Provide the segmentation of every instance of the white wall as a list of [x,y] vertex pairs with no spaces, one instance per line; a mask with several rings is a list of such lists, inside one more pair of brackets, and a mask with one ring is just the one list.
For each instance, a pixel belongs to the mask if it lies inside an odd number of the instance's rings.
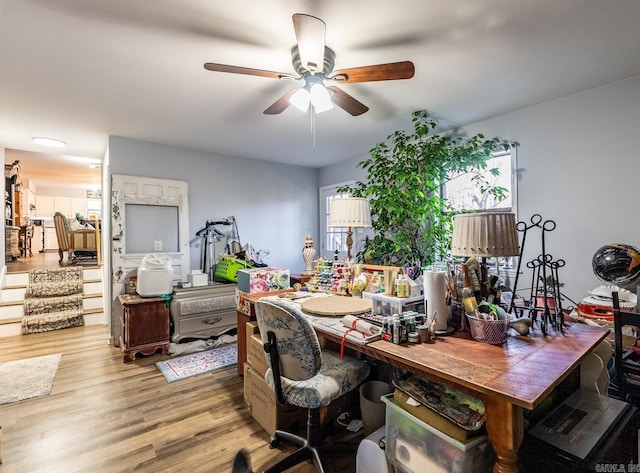
[[[520,142],[518,153],[519,180],[518,185],[518,220],[528,220],[535,212],[556,222],[557,228],[546,237],[546,249],[555,259],[562,258],[567,264],[558,275],[564,285],[563,293],[578,303],[590,289],[602,284],[594,275],[591,266],[592,256],[599,247],[612,242],[626,243],[640,248],[640,227],[638,223],[637,190],[640,171],[640,77],[636,77],[493,118],[464,128],[468,134],[482,133],[489,137],[498,136]],[[360,170],[355,169],[356,160],[352,162],[352,175],[344,163],[322,169],[319,176],[319,185],[327,185],[352,178],[361,179]],[[527,237],[524,261],[534,258],[541,252],[541,232],[531,232]],[[530,275],[525,274],[518,284],[519,288],[530,287]]]
[[[316,237],[318,230],[318,173],[316,169],[285,165],[256,160],[220,156],[198,151],[161,145],[112,136],[109,143],[110,173],[180,180],[186,180],[189,185],[189,233],[194,240],[197,232],[208,222],[235,215],[242,244],[250,243],[254,248],[271,251],[266,264],[288,268],[293,273],[302,272],[305,266],[302,258],[305,236],[310,233]],[[191,248],[190,262],[192,268],[200,268],[200,248],[193,244]]]

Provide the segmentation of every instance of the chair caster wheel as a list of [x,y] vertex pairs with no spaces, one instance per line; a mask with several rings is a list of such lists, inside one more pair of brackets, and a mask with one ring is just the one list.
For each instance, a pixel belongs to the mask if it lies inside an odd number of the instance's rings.
[[269,447],[272,449],[276,448],[280,446],[280,441],[277,437],[273,436],[272,436],[269,441]]

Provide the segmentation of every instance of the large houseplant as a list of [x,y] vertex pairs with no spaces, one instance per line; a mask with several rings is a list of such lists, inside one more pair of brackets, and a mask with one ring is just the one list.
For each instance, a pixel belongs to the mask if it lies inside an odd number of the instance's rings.
[[[412,114],[413,132],[395,131],[371,150],[369,158],[359,162],[358,166],[367,171],[367,181],[359,181],[352,187],[342,187],[339,192],[349,192],[353,196],[370,198],[374,235],[362,251],[367,253],[379,264],[424,266],[444,257],[449,248],[452,225],[452,209],[446,198],[441,196],[440,188],[449,180],[464,173],[474,173],[473,180],[482,193],[489,193],[498,200],[505,199],[507,190],[493,185],[479,173],[487,168],[486,160],[495,152],[501,150],[507,151],[516,146],[516,142],[496,138],[486,139],[481,133],[467,138],[454,133],[434,133],[437,123],[425,110],[419,110]],[[491,174],[499,173],[498,169],[491,169]]]

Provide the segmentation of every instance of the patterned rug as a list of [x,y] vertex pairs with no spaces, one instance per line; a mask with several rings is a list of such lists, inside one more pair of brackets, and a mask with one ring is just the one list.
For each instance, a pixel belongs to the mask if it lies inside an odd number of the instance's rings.
[[41,269],[32,269],[29,273],[29,283],[25,291],[24,314],[22,324],[23,334],[38,333],[83,325],[84,321],[83,312],[83,269],[78,267],[65,267],[63,268]]
[[80,267],[66,267],[62,268],[40,269],[32,269],[29,273],[29,281],[26,292],[25,297],[43,297],[64,296],[83,292],[83,269]]
[[235,343],[210,350],[168,360],[157,362],[156,365],[169,383],[177,381],[210,372],[237,364],[237,344]]
[[0,404],[6,404],[34,398],[49,395],[52,389],[58,366],[62,354],[57,354],[42,356],[7,362],[0,363]]

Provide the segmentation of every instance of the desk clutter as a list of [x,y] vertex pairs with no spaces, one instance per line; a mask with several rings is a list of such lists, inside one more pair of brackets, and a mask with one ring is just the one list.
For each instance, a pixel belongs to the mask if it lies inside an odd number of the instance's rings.
[[[386,384],[378,381],[367,381],[362,385],[359,406],[354,398],[331,404],[331,412],[326,412],[326,422],[340,418],[340,413],[350,412],[350,426],[360,411],[363,420],[367,418],[365,428],[360,434],[362,440],[358,449],[356,473],[389,473],[394,467],[396,472],[419,473],[426,471],[459,472],[490,472],[493,466],[494,454],[484,430],[484,404],[477,399],[450,388],[436,384],[417,376],[393,380],[393,385],[366,402],[362,398],[362,390],[371,383]],[[278,429],[303,432],[306,418],[304,409],[280,405],[276,401],[274,392],[264,381],[269,365],[264,351],[262,339],[256,322],[248,322],[246,330],[247,362],[244,366],[245,388],[245,399],[255,420],[271,435]],[[342,316],[320,316],[309,314],[316,329],[345,335],[357,343],[366,343],[381,339],[383,326],[370,314],[364,317],[350,314]],[[311,298],[327,301],[335,297],[324,294],[306,294],[302,292],[285,292],[277,296],[263,296],[281,298],[300,305]],[[378,421],[371,421],[372,403],[382,406],[383,417]],[[379,438],[385,437],[386,447],[381,450],[375,442],[376,450],[372,448],[373,443],[367,439],[376,433]],[[374,452],[376,460],[375,470],[367,467]],[[368,446],[370,452],[365,455]]]
[[[550,357],[568,371],[604,333],[582,324],[572,324],[564,334],[542,338],[536,333],[529,340],[512,336],[507,350],[475,343],[468,334],[457,334],[451,337],[437,337],[433,344],[416,344],[410,339],[399,346],[377,338],[376,328],[380,328],[381,338],[386,331],[384,324],[394,319],[393,315],[370,313],[329,316],[306,314],[326,348],[338,351],[343,342],[346,351],[359,353],[379,367],[365,383],[379,380],[394,383],[395,392],[379,396],[385,405],[385,439],[384,460],[376,470],[360,470],[356,464],[356,473],[421,472],[425,471],[460,472],[490,472],[494,463],[499,467],[506,462],[495,455],[485,429],[507,429],[505,423],[488,401],[506,396],[530,406],[538,402],[544,390],[565,378],[542,371],[537,373],[539,390],[532,395],[529,387],[520,388],[520,382],[508,383],[512,372],[531,372],[538,356]],[[268,367],[260,334],[250,333],[247,325],[248,360],[255,376],[251,377],[254,388],[245,380],[250,411],[256,420],[265,414],[269,420],[268,429],[294,430],[301,425],[289,425],[299,418],[291,412],[281,412],[273,397],[267,397],[258,410],[259,398],[251,402],[250,397],[256,393],[255,382],[264,383]],[[288,290],[275,295],[271,293],[241,295],[239,299],[239,314],[253,314],[252,307],[262,297],[285,300],[299,308],[305,301],[315,298],[325,301],[355,299],[330,294]],[[326,419],[345,419],[343,427],[350,425],[361,416],[365,426],[364,417],[355,399],[345,401],[339,409],[328,415]],[[466,394],[473,394],[487,403],[486,420],[483,416],[482,402],[475,411],[467,404],[469,409],[448,401],[459,398],[447,388],[459,389]],[[418,331],[427,314],[405,314],[397,314],[398,320],[404,320],[408,339],[413,317]],[[568,337],[577,354],[563,363],[558,353],[567,355],[564,340]],[[408,381],[401,377],[406,369],[425,379]],[[494,366],[485,366],[483,359],[494,356],[500,361]],[[447,379],[446,388],[426,380]],[[494,448],[508,448],[492,439]],[[369,438],[358,429],[359,438]],[[363,450],[373,442],[369,441],[362,444]]]

